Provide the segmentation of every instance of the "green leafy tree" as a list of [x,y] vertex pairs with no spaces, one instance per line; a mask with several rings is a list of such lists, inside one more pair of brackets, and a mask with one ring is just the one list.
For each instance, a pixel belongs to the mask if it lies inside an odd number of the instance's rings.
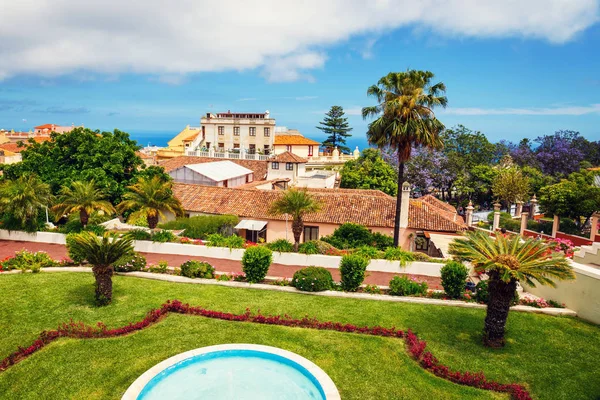
[[369,148],[362,151],[358,159],[347,161],[340,171],[341,177],[340,187],[344,188],[361,189],[369,189],[380,190],[390,195],[395,196],[397,191],[396,173],[391,165],[384,161],[380,152],[376,149]]
[[454,185],[459,192],[466,195],[476,203],[482,204],[484,202],[489,202],[492,198],[492,186],[499,170],[488,164],[479,164],[472,167],[467,173],[463,174],[455,181]]
[[99,187],[105,188],[108,200],[114,204],[118,202],[126,186],[134,180],[138,171],[144,167],[143,162],[135,153],[139,148],[136,142],[130,139],[127,133],[117,130],[113,132],[105,132],[95,131],[85,128],[76,128],[69,132],[62,134],[51,133],[51,140],[40,143],[30,140],[26,149],[21,152],[23,162],[2,166],[4,173],[9,179],[14,179],[26,173],[33,173],[39,176],[42,181],[50,185],[53,194],[57,194],[62,187],[70,185],[74,181],[89,181],[93,179]]
[[304,189],[292,189],[285,190],[282,196],[271,204],[270,209],[270,214],[275,215],[289,214],[292,218],[292,230],[294,238],[294,251],[298,251],[301,236],[303,231],[304,225],[303,219],[306,214],[317,212],[321,209],[322,204],[312,196]]
[[442,148],[442,141],[439,134],[444,129],[444,125],[436,118],[433,109],[438,106],[445,107],[448,99],[443,95],[447,87],[441,82],[433,84],[434,73],[427,71],[409,70],[405,72],[392,72],[380,79],[377,84],[368,88],[367,94],[377,99],[377,105],[363,108],[362,113],[363,118],[376,117],[368,126],[367,137],[370,143],[382,148],[389,147],[395,151],[398,159],[397,194],[394,234],[394,245],[398,246],[399,242],[401,199],[401,186],[404,180],[404,170],[405,162],[409,160],[413,147]]
[[113,264],[123,257],[133,253],[132,239],[125,237],[120,238],[115,234],[105,233],[101,238],[90,232],[84,232],[70,236],[69,253],[79,254],[83,259],[88,261],[92,266],[92,270],[96,281],[95,290],[95,297],[97,305],[104,305],[109,304],[112,300],[112,278],[114,271]]
[[178,199],[173,195],[172,188],[172,182],[162,180],[159,176],[155,176],[149,179],[142,176],[136,183],[127,187],[127,191],[123,196],[123,201],[117,206],[117,210],[121,213],[128,211],[132,211],[129,215],[128,220],[135,221],[141,218],[146,218],[149,228],[153,229],[157,226],[159,219],[165,218],[164,212],[170,212],[178,216],[182,216],[184,211]]
[[524,283],[535,288],[535,281],[542,285],[555,286],[554,280],[566,280],[575,278],[570,265],[563,253],[552,252],[552,246],[540,240],[530,238],[526,239],[518,235],[509,238],[499,235],[495,238],[483,231],[467,232],[465,238],[456,239],[449,245],[449,253],[459,260],[465,260],[471,262],[476,271],[486,273],[489,277],[488,286],[489,294],[484,329],[484,345],[492,347],[502,347],[504,343],[505,326],[509,311],[511,302],[514,297],[518,281]]
[[93,180],[89,181],[75,181],[69,186],[63,186],[59,192],[58,203],[51,208],[56,214],[56,219],[59,220],[63,215],[78,212],[81,224],[84,228],[88,223],[90,215],[95,211],[101,211],[110,215],[116,212],[112,204],[108,201],[104,200],[105,196],[102,190],[98,188]]
[[595,172],[582,170],[581,172],[572,173],[568,179],[562,180],[558,183],[544,187],[540,190],[539,203],[541,208],[545,214],[561,216],[573,220],[580,232],[590,219],[593,213],[600,210],[600,188],[596,186],[595,181],[598,175]]
[[27,174],[16,179],[3,181],[0,185],[0,211],[4,214],[5,220],[11,228],[24,229],[31,232],[38,230],[40,226],[39,219],[41,209],[50,205],[52,198],[49,185],[43,182],[35,175],[31,174]]
[[332,106],[329,112],[325,116],[324,120],[320,122],[316,128],[322,131],[329,136],[322,142],[322,146],[332,150],[337,147],[340,152],[345,153],[350,153],[350,148],[346,146],[346,139],[352,135],[349,133],[352,129],[349,125],[343,109],[341,106]]
[[500,168],[493,182],[492,189],[494,195],[500,200],[505,202],[508,210],[510,210],[510,206],[518,201],[524,201],[528,195],[530,189],[529,178],[526,177],[519,168],[512,166],[507,168]]

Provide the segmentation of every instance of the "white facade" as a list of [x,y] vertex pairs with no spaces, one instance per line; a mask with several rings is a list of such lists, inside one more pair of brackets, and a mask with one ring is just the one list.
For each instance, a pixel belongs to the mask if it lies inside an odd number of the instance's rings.
[[208,112],[201,120],[201,139],[194,143],[194,150],[208,151],[210,149],[223,152],[229,151],[240,152],[251,154],[268,154],[272,153],[275,134],[276,121],[270,115],[268,111],[264,113],[230,113],[232,112],[213,114]]

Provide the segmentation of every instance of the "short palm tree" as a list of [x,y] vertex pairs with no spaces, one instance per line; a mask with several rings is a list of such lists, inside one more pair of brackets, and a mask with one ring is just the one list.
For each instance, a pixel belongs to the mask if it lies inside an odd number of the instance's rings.
[[431,84],[435,74],[428,71],[409,70],[405,72],[392,72],[380,79],[377,84],[368,88],[367,95],[377,98],[377,105],[363,108],[362,113],[363,118],[378,117],[368,125],[367,137],[370,144],[376,145],[380,148],[390,147],[396,152],[398,160],[397,198],[395,216],[394,239],[394,245],[399,246],[399,230],[401,203],[401,186],[404,180],[404,163],[410,159],[412,147],[441,148],[442,144],[439,134],[445,127],[435,116],[433,108],[447,105],[447,99],[444,95],[446,88],[442,82]]
[[576,278],[570,265],[563,253],[553,252],[551,246],[541,240],[530,238],[524,239],[517,235],[506,239],[502,234],[493,239],[487,232],[478,231],[467,233],[465,238],[456,239],[449,245],[449,253],[457,259],[471,262],[477,272],[485,272],[489,277],[488,285],[489,297],[484,329],[484,344],[491,347],[503,347],[505,328],[511,301],[515,294],[517,282],[524,282],[533,287],[536,281],[540,284],[555,287],[554,280],[566,280]]
[[108,214],[112,214],[117,211],[109,201],[104,200],[105,196],[101,189],[98,188],[93,180],[88,181],[73,181],[71,186],[63,186],[60,191],[57,204],[51,208],[57,213],[57,220],[66,214],[78,212],[81,224],[85,227],[88,223],[90,215],[95,211],[102,211]]
[[38,227],[38,218],[40,209],[47,207],[52,200],[52,197],[49,185],[43,182],[35,175],[25,175],[13,180],[7,180],[0,185],[0,210],[11,217],[23,228],[28,231],[35,231]]
[[173,194],[171,181],[166,181],[158,176],[150,178],[142,177],[133,185],[127,187],[127,191],[123,196],[123,201],[117,206],[117,210],[122,213],[127,210],[135,210],[129,215],[129,220],[136,220],[140,218],[146,218],[150,229],[154,229],[157,225],[160,219],[165,217],[164,212],[170,212],[178,216],[185,214],[180,202]]
[[133,252],[132,239],[125,237],[119,238],[116,234],[106,233],[100,238],[91,232],[85,231],[74,236],[70,242],[69,247],[70,252],[72,252],[84,255],[86,260],[92,265],[92,270],[96,281],[95,290],[95,297],[97,305],[104,305],[109,304],[112,300],[112,278],[114,271],[113,264],[122,257],[127,255]]
[[289,214],[292,218],[292,230],[294,238],[294,251],[298,251],[299,244],[304,226],[303,219],[306,214],[317,212],[321,209],[321,203],[319,202],[304,189],[288,189],[280,198],[272,203],[270,209],[270,213],[273,215]]

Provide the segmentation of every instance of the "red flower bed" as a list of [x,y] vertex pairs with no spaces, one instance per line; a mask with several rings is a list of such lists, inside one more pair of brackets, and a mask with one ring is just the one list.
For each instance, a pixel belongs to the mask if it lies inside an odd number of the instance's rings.
[[368,327],[329,321],[323,322],[313,318],[305,317],[301,319],[295,319],[289,316],[253,314],[248,310],[242,314],[236,314],[210,310],[181,303],[178,299],[165,302],[159,309],[151,310],[143,320],[118,328],[108,329],[101,321],[95,326],[84,325],[84,323],[71,321],[60,325],[56,330],[42,332],[36,340],[27,348],[20,347],[13,353],[0,362],[0,371],[3,371],[60,337],[83,338],[102,338],[122,336],[145,328],[157,322],[163,317],[171,312],[224,320],[325,330],[389,337],[403,338],[409,353],[422,367],[439,377],[458,384],[499,392],[510,394],[512,399],[519,400],[531,400],[531,396],[523,386],[518,384],[505,384],[487,380],[483,373],[453,371],[448,367],[440,363],[430,352],[426,351],[426,342],[421,340],[410,329],[406,332],[394,328],[385,328],[380,326]]

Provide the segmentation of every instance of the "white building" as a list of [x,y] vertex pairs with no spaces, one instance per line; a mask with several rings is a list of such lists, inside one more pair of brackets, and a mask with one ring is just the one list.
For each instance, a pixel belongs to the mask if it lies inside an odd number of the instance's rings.
[[196,150],[207,151],[211,149],[222,152],[244,152],[250,154],[270,154],[273,149],[276,121],[270,117],[270,113],[267,111],[263,113],[235,113],[229,112],[216,114],[208,113],[201,120],[201,133],[191,146],[191,150]]
[[306,168],[307,161],[308,160],[288,151],[277,155],[269,160],[267,180],[280,179],[289,179],[290,186],[313,188],[334,188],[335,182],[335,172],[331,171],[313,171],[307,173]]
[[253,171],[240,165],[230,161],[218,161],[205,163],[185,165],[169,172],[169,175],[173,178],[175,182],[182,183],[234,188],[253,181]]

